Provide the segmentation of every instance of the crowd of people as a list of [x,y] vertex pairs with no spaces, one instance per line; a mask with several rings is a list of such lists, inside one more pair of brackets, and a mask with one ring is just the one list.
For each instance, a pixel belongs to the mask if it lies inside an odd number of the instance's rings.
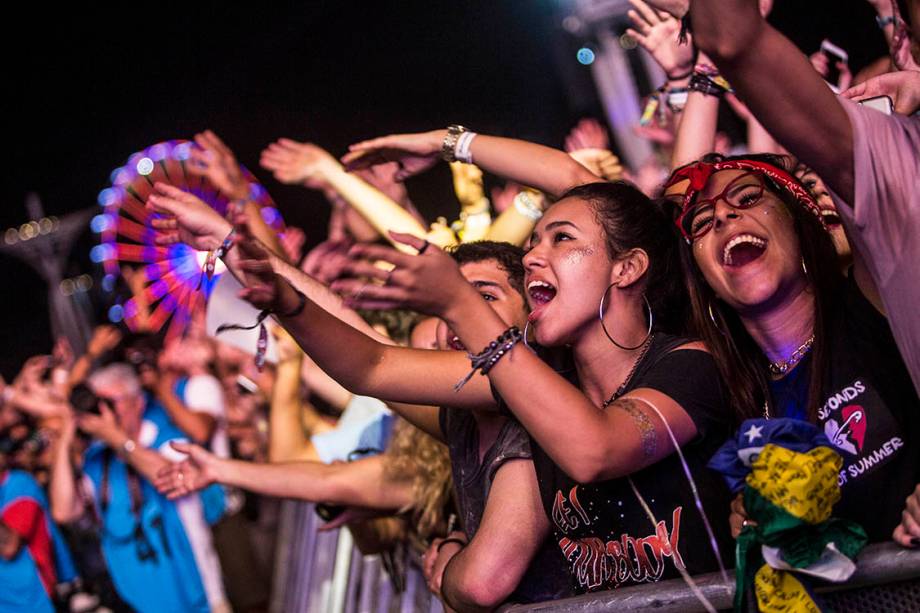
[[[260,611],[268,607],[279,499],[312,501],[331,527],[348,526],[362,552],[413,551],[433,594],[452,610],[489,610],[507,602],[532,603],[667,579],[682,579],[736,567],[734,538],[762,535],[748,498],[726,482],[710,463],[723,444],[739,436],[753,446],[769,424],[807,423],[840,458],[833,516],[859,525],[867,542],[920,547],[920,295],[920,154],[920,1],[870,0],[892,54],[855,73],[823,51],[808,57],[766,21],[772,2],[760,0],[630,0],[631,35],[660,65],[668,81],[651,95],[636,138],[653,138],[657,154],[638,169],[621,165],[600,122],[579,122],[561,149],[479,133],[460,125],[357,142],[340,161],[317,145],[282,139],[265,148],[260,164],[280,182],[323,191],[332,208],[327,240],[304,254],[304,232],[292,226],[277,234],[262,218],[232,151],[210,130],[197,135],[188,171],[209,178],[233,203],[226,217],[178,187],[158,182],[146,201],[158,245],[184,243],[222,262],[260,317],[223,326],[260,329],[250,352],[208,334],[202,309],[179,339],[144,330],[145,313],[132,314],[135,331],[100,325],[80,357],[60,338],[50,355],[34,356],[0,392],[0,610]],[[413,205],[403,181],[443,161],[449,162],[460,211],[456,222],[428,222]],[[745,143],[728,143],[717,121],[724,102],[748,125]],[[487,195],[484,172],[507,182]],[[275,354],[262,369],[269,334]]]

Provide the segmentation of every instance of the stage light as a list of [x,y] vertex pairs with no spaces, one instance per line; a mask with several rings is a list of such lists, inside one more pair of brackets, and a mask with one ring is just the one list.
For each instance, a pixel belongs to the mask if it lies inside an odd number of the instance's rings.
[[111,216],[106,214],[100,214],[93,217],[90,223],[90,227],[93,232],[98,234],[103,232],[109,228],[112,222]]
[[138,174],[143,176],[147,176],[153,171],[154,167],[154,163],[152,159],[148,157],[144,157],[137,161],[136,167]]
[[5,240],[6,244],[11,245],[17,243],[19,240],[18,231],[14,228],[9,228],[5,234]]
[[102,287],[105,292],[109,292],[113,291],[116,282],[116,278],[114,274],[106,274],[102,280]]
[[586,66],[593,64],[596,58],[595,53],[591,48],[586,46],[579,49],[576,54],[576,57],[579,63]]

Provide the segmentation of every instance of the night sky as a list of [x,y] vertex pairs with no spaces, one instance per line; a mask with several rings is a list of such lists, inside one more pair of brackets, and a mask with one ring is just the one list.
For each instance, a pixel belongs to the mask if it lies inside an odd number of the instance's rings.
[[[261,149],[280,136],[316,142],[338,156],[356,140],[399,131],[420,131],[460,122],[481,132],[508,135],[560,146],[567,130],[582,116],[601,113],[589,87],[589,70],[576,64],[574,52],[579,43],[561,32],[558,0],[494,0],[488,1],[252,3],[244,7],[213,2],[125,4],[104,8],[91,4],[63,9],[50,5],[16,6],[23,15],[7,22],[5,35],[7,168],[2,186],[1,230],[28,220],[23,204],[27,192],[38,192],[48,214],[60,215],[94,205],[111,172],[133,152],[165,139],[188,138],[205,127],[215,130],[269,189],[288,223],[303,227],[312,243],[322,239],[328,214],[322,197],[299,188],[283,187],[256,166]],[[797,2],[778,0],[772,20],[805,50],[814,51],[826,36],[849,51],[854,72],[886,50],[867,3],[858,0]],[[51,350],[45,284],[27,265],[2,255],[3,317],[0,333],[0,373],[10,379],[28,355]],[[409,181],[410,195],[428,218],[457,211],[446,168]],[[86,255],[95,238],[88,230],[72,253],[68,275],[96,271]]]

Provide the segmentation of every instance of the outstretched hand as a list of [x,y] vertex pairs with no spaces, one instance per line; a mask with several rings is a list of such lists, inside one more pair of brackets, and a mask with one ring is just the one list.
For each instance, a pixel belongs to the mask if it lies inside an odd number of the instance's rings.
[[194,141],[199,148],[192,148],[190,154],[191,162],[188,167],[189,172],[194,175],[207,177],[225,196],[231,200],[249,197],[249,184],[245,179],[236,157],[230,148],[211,130],[207,130],[194,136]]
[[[348,265],[345,270],[356,278],[335,281],[331,288],[348,296],[346,303],[353,308],[374,309],[406,308],[436,316],[442,316],[455,302],[460,290],[469,287],[454,260],[446,253],[424,240],[409,234],[390,232],[390,236],[397,242],[407,245],[420,251],[419,255],[409,255],[388,247],[368,244],[358,244],[351,248],[350,255],[359,258]],[[390,271],[381,268],[372,262],[386,262],[394,266]],[[376,285],[367,280],[383,282]]]
[[165,183],[157,182],[154,186],[154,192],[148,198],[146,208],[167,217],[151,219],[151,226],[160,233],[154,238],[157,245],[166,245],[182,242],[197,250],[206,251],[218,248],[232,227],[224,218],[207,204],[192,194]]
[[349,147],[349,153],[342,158],[347,170],[354,170],[396,161],[402,168],[394,175],[394,180],[401,181],[418,174],[430,168],[438,161],[441,146],[445,133],[442,129],[423,133],[391,135],[360,142]]
[[689,40],[683,44],[678,41],[681,28],[681,21],[664,10],[657,10],[642,0],[628,0],[633,7],[627,14],[634,26],[625,32],[637,41],[653,58],[670,78],[684,75],[693,70],[694,48]]
[[176,451],[187,455],[187,459],[180,462],[169,464],[158,471],[154,484],[158,491],[171,500],[196,492],[218,481],[218,464],[221,460],[198,445],[172,441],[169,445]]
[[324,189],[327,185],[326,177],[329,172],[333,172],[341,168],[339,162],[325,150],[315,144],[298,142],[291,139],[281,138],[276,142],[269,145],[261,154],[260,165],[267,170],[271,171],[277,180],[286,184],[301,184],[311,189]]
[[255,237],[250,228],[247,215],[240,213],[234,219],[235,234],[233,238],[235,247],[238,251],[238,266],[243,275],[241,280],[245,287],[239,292],[239,297],[248,302],[258,309],[281,313],[293,311],[300,302],[293,289],[275,273],[271,265],[268,251]]

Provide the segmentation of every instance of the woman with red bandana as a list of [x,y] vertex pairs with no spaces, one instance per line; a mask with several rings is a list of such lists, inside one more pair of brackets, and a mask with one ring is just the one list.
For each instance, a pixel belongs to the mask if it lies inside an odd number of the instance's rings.
[[[906,497],[911,496],[920,478],[918,427],[920,404],[880,306],[879,296],[857,252],[848,275],[842,276],[831,236],[825,229],[820,207],[800,183],[783,168],[782,158],[767,155],[738,158],[711,157],[676,170],[668,184],[668,193],[679,194],[680,210],[675,219],[684,240],[682,259],[696,327],[715,358],[740,417],[792,417],[818,424],[845,460],[839,479],[843,496],[834,513],[859,522],[874,542],[893,538],[906,545],[911,543],[901,519]],[[737,534],[745,518],[740,502],[733,504],[732,529]]]

